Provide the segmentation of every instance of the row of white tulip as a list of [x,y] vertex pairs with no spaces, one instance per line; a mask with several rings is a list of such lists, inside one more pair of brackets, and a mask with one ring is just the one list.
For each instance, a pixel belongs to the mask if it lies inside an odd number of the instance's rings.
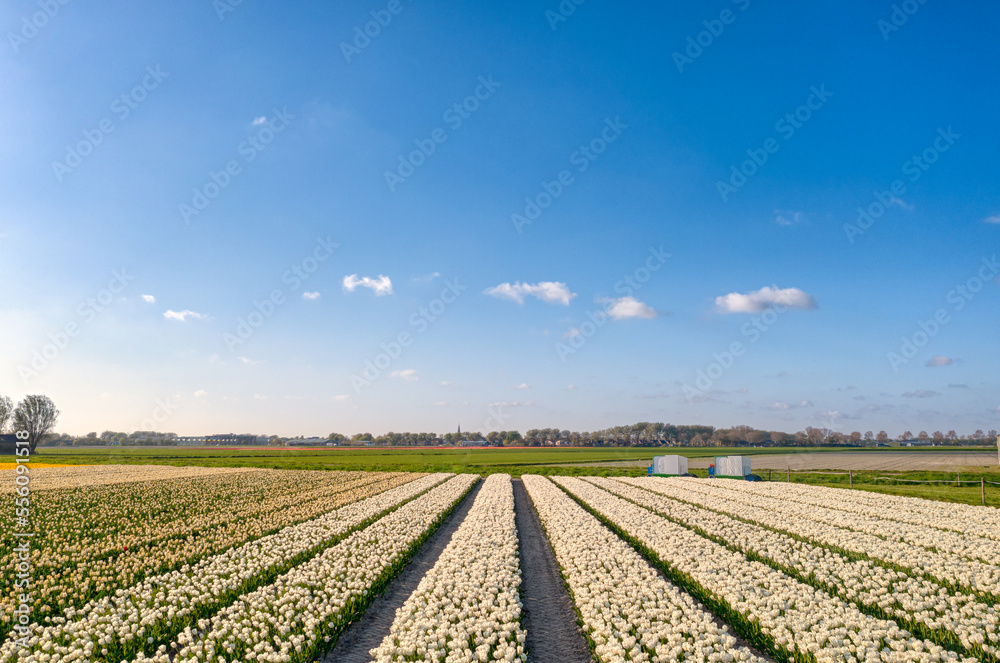
[[522,479],[546,532],[598,660],[602,662],[636,661],[651,662],[684,660],[700,662],[733,661],[765,661],[747,648],[740,646],[727,627],[718,625],[711,614],[674,585],[661,577],[653,567],[625,542],[602,525],[548,479],[534,475],[523,475]]
[[[784,483],[775,486],[773,490],[787,499],[792,499],[806,503],[862,513],[867,509],[877,509],[883,518],[969,534],[1000,541],[1000,509],[996,508],[944,502],[919,498],[861,491],[846,492],[841,488]],[[733,488],[738,490],[755,491],[757,487],[740,484]]]
[[273,583],[247,594],[209,619],[198,620],[197,628],[187,628],[168,645],[162,645],[152,657],[141,655],[135,660],[157,663],[233,662],[258,661],[281,663],[312,661],[364,607],[368,598],[400,570],[411,552],[441,519],[479,480],[479,476],[464,474],[455,477],[346,538],[317,556],[282,575]]
[[558,477],[556,481],[658,557],[668,567],[683,574],[694,589],[706,593],[727,607],[729,619],[739,616],[770,640],[769,645],[776,654],[784,654],[795,660],[822,663],[863,661],[868,662],[900,663],[904,661],[958,661],[975,663],[975,658],[965,658],[934,643],[916,638],[893,622],[864,614],[855,606],[710,540],[596,486],[576,478]]
[[[251,468],[211,467],[189,466],[180,467],[152,465],[98,465],[92,466],[39,467],[31,469],[32,491],[56,488],[73,488],[134,482],[139,483],[163,479],[176,479],[186,477],[238,474],[253,471],[261,472],[266,470]],[[14,470],[0,470],[0,493],[12,493],[15,489],[13,478],[15,474]]]
[[519,594],[521,576],[512,484],[509,474],[493,474],[486,480],[469,512],[436,562],[404,604],[397,611],[389,635],[370,654],[377,663],[394,663],[413,660],[465,663],[493,661],[526,661]]
[[[779,482],[770,483],[727,481],[701,481],[693,480],[689,482],[716,492],[720,491],[735,499],[750,499],[766,508],[779,508],[791,516],[842,527],[887,539],[963,557],[994,566],[1000,566],[1000,541],[970,534],[952,531],[945,527],[951,521],[945,516],[936,519],[940,527],[902,522],[886,517],[885,507],[865,506],[855,503],[850,510],[841,507],[852,505],[852,497],[861,492],[839,489],[840,499],[827,498],[805,501],[791,497],[800,495],[800,491],[788,489],[791,484]],[[743,488],[750,483],[758,483],[753,489]]]
[[[316,495],[318,491],[336,492],[372,481],[372,475],[360,472],[301,472],[244,468],[242,472],[99,485],[65,489],[53,488],[33,491],[34,521],[38,525],[39,547],[46,558],[39,560],[43,566],[57,567],[80,559],[119,551],[128,547],[204,530],[245,519],[245,514],[287,509],[300,501],[294,498]],[[72,527],[81,517],[91,520],[86,528]],[[0,514],[5,515],[13,506],[4,502]],[[0,550],[5,551],[10,542],[0,542]]]
[[63,616],[52,618],[49,626],[36,625],[29,649],[20,649],[10,638],[0,648],[0,663],[17,659],[27,661],[88,661],[93,659],[119,661],[122,655],[142,648],[151,640],[167,639],[192,620],[215,613],[250,587],[255,586],[276,570],[281,571],[301,557],[310,555],[317,548],[444,481],[450,474],[435,474],[422,477],[403,485],[333,511],[313,520],[287,527],[277,532],[165,574],[149,577],[140,583],[86,604],[80,609],[69,608]]
[[904,627],[911,623],[922,624],[927,630],[927,637],[942,645],[960,645],[971,655],[978,656],[985,652],[995,656],[1000,637],[997,631],[1000,614],[995,607],[982,602],[970,595],[950,592],[938,584],[878,565],[868,560],[853,560],[819,546],[813,545],[763,527],[747,523],[710,510],[713,504],[707,499],[703,509],[674,499],[672,487],[680,482],[655,482],[649,479],[610,479],[588,478],[587,481],[687,526],[697,528],[715,538],[793,572],[801,581],[831,592],[859,606],[873,608],[901,622]]
[[[873,533],[851,530],[852,514],[843,513],[842,519],[831,522],[821,522],[810,517],[809,506],[787,506],[781,500],[735,492],[720,485],[741,482],[729,480],[670,479],[688,491],[688,499],[695,501],[711,496],[717,499],[717,508],[729,514],[739,515],[760,524],[811,540],[822,545],[835,547],[901,567],[915,574],[927,574],[943,584],[957,586],[969,591],[1000,597],[1000,568],[953,553],[916,546]],[[885,531],[890,530],[894,525],[886,524]]]
[[[36,616],[43,621],[72,607],[79,607],[114,590],[135,584],[148,575],[160,574],[198,560],[412,480],[415,475],[350,472],[303,472],[300,478],[293,471],[255,470],[248,472],[85,487],[72,490],[50,489],[40,491],[34,502],[33,516],[37,534],[33,544],[32,564],[37,578],[32,591]],[[0,637],[11,629],[15,597],[13,576],[0,575]],[[11,567],[16,554],[9,539],[0,553],[0,565]]]

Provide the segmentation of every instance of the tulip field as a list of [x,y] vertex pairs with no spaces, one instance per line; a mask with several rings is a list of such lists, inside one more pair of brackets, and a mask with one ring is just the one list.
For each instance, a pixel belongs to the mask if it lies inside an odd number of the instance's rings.
[[[19,597],[12,573],[3,574],[0,662],[204,663],[336,661],[340,639],[381,609],[385,618],[364,647],[368,661],[384,663],[411,661],[464,662],[562,660],[536,656],[531,645],[549,637],[551,624],[534,623],[528,595],[534,563],[521,566],[524,536],[546,540],[557,582],[542,599],[566,602],[566,624],[597,661],[789,661],[802,662],[1000,661],[1000,509],[797,484],[692,478],[522,476],[523,490],[506,474],[471,474],[136,466],[37,468],[32,496],[30,637],[19,637],[13,612]],[[440,545],[398,602],[387,608],[376,602],[435,536]],[[0,470],[0,510],[13,522],[14,499]],[[0,551],[7,569],[16,568],[15,539],[5,537]],[[517,516],[523,508],[538,515],[530,532]]]

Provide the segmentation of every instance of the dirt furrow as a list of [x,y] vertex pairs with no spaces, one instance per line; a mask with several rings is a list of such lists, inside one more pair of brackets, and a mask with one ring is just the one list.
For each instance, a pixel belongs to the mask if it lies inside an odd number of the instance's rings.
[[522,572],[523,621],[526,632],[526,644],[530,663],[590,663],[593,657],[576,621],[576,614],[553,552],[522,482],[518,479],[513,482]]
[[410,562],[389,586],[384,593],[373,601],[360,620],[351,624],[338,640],[333,650],[320,660],[324,663],[368,663],[373,660],[368,651],[378,646],[389,633],[397,611],[417,587],[427,572],[432,568],[471,508],[483,484],[481,480],[433,535],[424,544]]

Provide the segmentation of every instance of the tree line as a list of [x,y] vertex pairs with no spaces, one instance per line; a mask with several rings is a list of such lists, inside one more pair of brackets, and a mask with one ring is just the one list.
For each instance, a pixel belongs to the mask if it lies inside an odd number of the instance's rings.
[[430,433],[389,433],[379,436],[363,433],[349,436],[332,432],[327,438],[339,444],[358,444],[371,443],[377,446],[417,446],[439,444],[457,445],[463,442],[482,442],[484,446],[525,446],[534,447],[554,445],[588,447],[629,446],[683,446],[706,447],[743,446],[875,446],[914,440],[923,443],[958,445],[986,445],[996,443],[997,430],[977,430],[969,435],[958,435],[955,430],[913,433],[909,430],[893,438],[885,430],[845,433],[826,428],[807,427],[803,430],[792,433],[757,429],[743,424],[726,429],[703,425],[675,425],[667,423],[640,422],[635,424],[581,432],[555,428],[530,429],[523,436],[517,431],[491,431],[484,436],[477,432],[450,433],[440,436]]
[[[793,433],[758,429],[745,425],[721,428],[705,425],[677,425],[659,422],[639,422],[593,431],[574,431],[556,428],[531,429],[522,434],[517,430],[480,432],[470,431],[441,434],[430,432],[389,432],[383,435],[330,433],[326,439],[336,444],[402,447],[473,444],[498,447],[529,446],[619,447],[628,446],[706,447],[749,446],[838,446],[871,447],[913,441],[924,444],[953,445],[991,445],[996,443],[997,430],[979,430],[967,435],[959,435],[955,430],[913,433],[910,429],[892,438],[885,430],[845,433],[826,428],[809,427]],[[9,399],[0,395],[0,433],[6,428],[30,431],[34,446],[39,443],[56,446],[172,446],[177,444],[176,434],[151,431],[118,432],[107,430],[99,434],[93,432],[81,437],[49,434],[59,414],[52,401],[44,396],[27,396],[15,409]],[[273,435],[268,438],[268,444],[283,444],[283,439]]]

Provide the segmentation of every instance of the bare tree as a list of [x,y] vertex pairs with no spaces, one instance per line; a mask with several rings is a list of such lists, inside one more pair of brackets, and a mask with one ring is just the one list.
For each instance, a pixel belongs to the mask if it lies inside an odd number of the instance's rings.
[[13,403],[9,397],[0,395],[0,435],[5,431],[8,421],[10,421],[14,411]]
[[827,437],[827,431],[824,429],[819,429],[810,426],[805,428],[805,433],[811,446],[819,446]]
[[27,431],[30,451],[34,452],[39,441],[51,432],[57,420],[59,412],[51,399],[43,395],[28,395],[20,402],[14,412],[14,431]]

